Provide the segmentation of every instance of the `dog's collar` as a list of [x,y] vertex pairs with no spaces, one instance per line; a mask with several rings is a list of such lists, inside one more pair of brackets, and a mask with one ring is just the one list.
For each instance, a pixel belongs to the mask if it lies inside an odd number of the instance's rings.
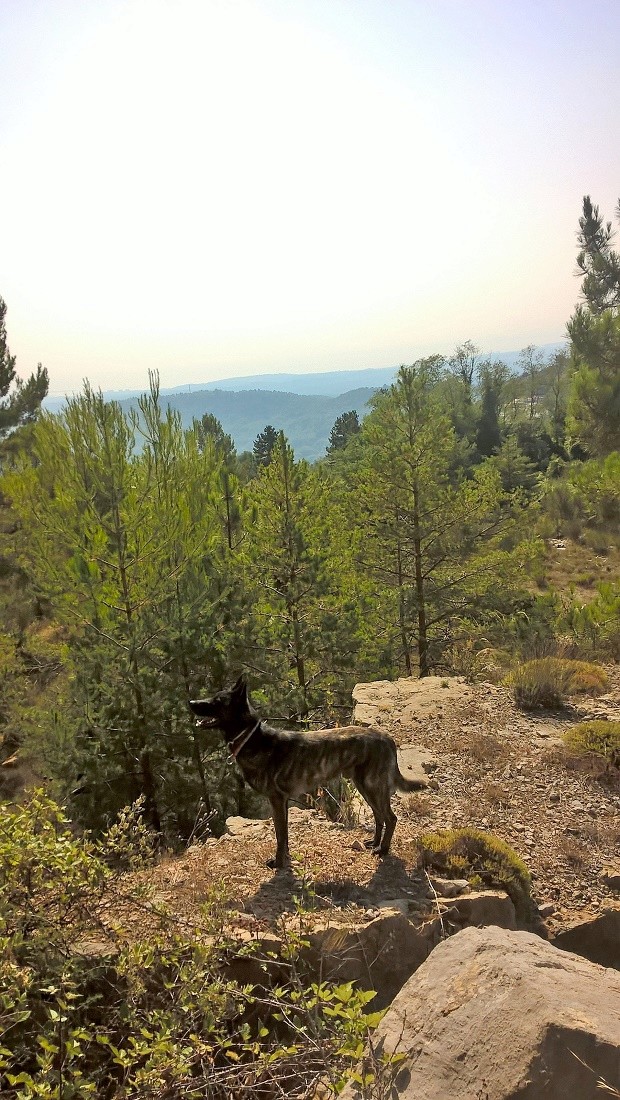
[[[228,743],[231,758],[235,760],[241,750],[247,743],[259,727],[262,721],[259,718],[254,725],[248,730],[245,729]],[[240,741],[238,745],[235,746],[235,742]]]

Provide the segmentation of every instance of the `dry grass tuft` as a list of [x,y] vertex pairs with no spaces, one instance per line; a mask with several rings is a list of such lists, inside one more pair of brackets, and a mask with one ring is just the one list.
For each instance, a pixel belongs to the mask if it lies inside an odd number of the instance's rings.
[[559,850],[560,854],[569,864],[575,868],[582,868],[587,861],[587,849],[573,837],[569,835],[565,835],[560,838],[559,845]]
[[430,816],[433,804],[430,798],[425,794],[415,793],[408,796],[405,800],[405,807],[408,813],[419,818]]
[[490,780],[483,784],[481,791],[481,798],[485,803],[494,808],[508,805],[510,801],[510,797],[509,792],[504,785],[492,780]]
[[495,735],[482,732],[459,731],[452,733],[448,740],[447,751],[467,755],[480,764],[502,761],[509,754],[506,745]]
[[604,669],[595,664],[566,658],[546,657],[526,662],[518,666],[505,682],[511,687],[517,705],[527,710],[542,708],[552,709],[563,707],[570,695],[579,694],[595,695],[605,691],[608,685],[608,678]]

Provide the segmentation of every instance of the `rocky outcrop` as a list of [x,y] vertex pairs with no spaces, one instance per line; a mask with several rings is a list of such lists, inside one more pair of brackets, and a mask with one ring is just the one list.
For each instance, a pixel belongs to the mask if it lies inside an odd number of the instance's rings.
[[597,914],[583,921],[575,922],[569,927],[556,934],[552,941],[555,946],[582,956],[595,963],[620,970],[620,904],[614,903],[605,907]]
[[395,681],[378,681],[356,684],[352,693],[354,703],[353,722],[365,725],[371,725],[382,728],[389,723],[391,733],[398,734],[394,727],[401,725],[405,731],[413,729],[419,722],[437,717],[456,703],[463,704],[474,695],[475,689],[461,677],[447,677],[430,676],[421,678],[402,678]]
[[[508,895],[498,891],[473,892],[442,902],[435,917],[420,923],[418,907],[407,898],[394,899],[383,904],[377,915],[365,920],[322,923],[316,920],[311,928],[299,926],[293,917],[288,923],[290,935],[302,941],[300,957],[311,980],[324,980],[338,983],[351,981],[360,988],[375,991],[373,1011],[387,1006],[442,939],[466,926],[496,924],[505,928],[514,928],[516,921],[514,907]],[[237,930],[236,937],[241,944],[254,946],[252,952],[235,956],[229,968],[230,977],[242,984],[262,984],[264,980],[264,960],[269,959],[268,969],[275,980],[282,980],[282,961],[287,955],[283,944],[290,942],[280,934],[266,933],[256,936]]]
[[[468,928],[440,944],[398,994],[372,1039],[376,1057],[395,1052],[406,1055],[394,1070],[394,1088],[385,1094],[405,1100],[537,1100],[597,1100],[602,1094],[597,1082],[603,1080],[612,1088],[620,1087],[620,977],[615,970],[604,969],[568,952],[563,952],[530,933],[490,928]],[[348,1100],[360,1095],[357,1086],[349,1085],[342,1096]]]
[[330,926],[313,930],[307,937],[310,947],[303,954],[313,973],[329,981],[340,982],[353,981],[361,988],[375,990],[376,996],[373,1000],[373,1010],[386,1007],[390,1003],[406,981],[426,959],[434,946],[433,936],[415,927],[404,913],[395,908],[383,910],[382,914],[366,923]]

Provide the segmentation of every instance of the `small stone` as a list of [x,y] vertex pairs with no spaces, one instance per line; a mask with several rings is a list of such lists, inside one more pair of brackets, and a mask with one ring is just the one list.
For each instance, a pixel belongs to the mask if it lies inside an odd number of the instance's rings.
[[620,866],[609,866],[604,868],[604,869],[600,876],[600,881],[611,890],[616,891],[620,891]]
[[556,911],[556,907],[552,902],[548,901],[541,904],[538,908],[539,914],[543,919],[552,916]]
[[352,850],[357,851],[365,851],[364,846],[359,840],[355,840],[352,844],[351,846]]
[[470,890],[470,886],[467,880],[449,879],[445,879],[434,877],[430,877],[431,884],[437,895],[448,898],[455,897]]
[[549,793],[548,800],[552,803],[556,803],[560,802],[560,795],[557,791],[553,791]]
[[396,910],[402,913],[403,915],[408,916],[411,908],[411,901],[407,898],[397,898],[395,899],[388,899],[378,903],[378,910]]

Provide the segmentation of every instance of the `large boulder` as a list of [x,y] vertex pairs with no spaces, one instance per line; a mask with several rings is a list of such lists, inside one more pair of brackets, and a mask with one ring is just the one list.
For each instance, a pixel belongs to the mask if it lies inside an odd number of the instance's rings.
[[607,967],[613,967],[620,970],[620,904],[612,903],[593,916],[577,922],[557,933],[552,940],[555,946],[585,957],[591,961]]
[[415,928],[404,913],[395,909],[387,909],[378,917],[364,924],[318,928],[308,935],[309,949],[303,954],[314,973],[330,981],[339,982],[354,981],[360,988],[376,990],[372,1005],[373,1011],[387,1006],[411,975],[427,957],[433,946],[430,936]]
[[[560,951],[533,934],[494,928],[468,928],[440,944],[400,991],[373,1037],[374,1054],[405,1053],[405,1058],[395,1069],[394,1087],[386,1095],[412,1100],[566,1100],[598,1100],[602,1094],[597,1082],[602,1079],[612,1088],[620,1088],[620,976],[615,970],[605,969],[567,952]],[[349,1100],[361,1094],[351,1083],[342,1095]]]

